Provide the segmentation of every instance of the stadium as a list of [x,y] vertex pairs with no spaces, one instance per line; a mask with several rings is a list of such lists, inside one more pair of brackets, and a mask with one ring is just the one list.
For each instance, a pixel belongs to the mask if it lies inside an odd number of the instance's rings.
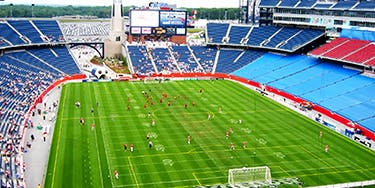
[[[151,2],[147,5],[124,8],[126,1],[114,0],[108,12],[110,19],[95,18],[91,15],[85,16],[68,15],[64,18],[36,18],[33,11],[30,17],[12,17],[17,13],[15,5],[9,4],[10,14],[0,20],[0,92],[1,188],[54,187],[250,187],[375,187],[375,0],[239,0],[235,15],[231,17],[226,8],[222,19],[206,19],[197,11],[179,7],[179,0],[174,4]],[[32,3],[32,11],[37,7]]]

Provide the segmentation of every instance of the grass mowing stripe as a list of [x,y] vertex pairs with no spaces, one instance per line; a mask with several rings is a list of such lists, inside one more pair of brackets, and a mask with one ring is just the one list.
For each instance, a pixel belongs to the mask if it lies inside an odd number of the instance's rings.
[[[99,122],[97,132],[98,146],[90,145],[90,156],[100,155],[99,159],[102,166],[103,180],[104,187],[138,187],[152,186],[157,187],[191,187],[200,186],[193,174],[197,177],[202,185],[212,185],[226,182],[228,169],[249,166],[267,165],[271,168],[274,179],[292,176],[301,178],[306,186],[372,179],[374,178],[374,171],[364,169],[375,168],[369,159],[375,155],[348,141],[341,141],[343,137],[280,105],[271,100],[251,91],[244,86],[227,81],[177,81],[163,84],[146,83],[146,84],[117,82],[107,83],[72,84],[68,89],[74,89],[73,94],[67,96],[66,103],[77,100],[82,100],[83,106],[93,104],[96,100],[100,101],[100,108],[94,119],[90,117],[89,108],[76,109],[69,105],[65,107],[71,110],[64,112],[63,120],[58,122],[65,125],[74,124],[82,116],[91,121]],[[85,93],[81,90],[97,92],[96,97],[78,98],[74,97],[75,93]],[[155,146],[153,150],[148,149],[145,136],[148,131],[157,136],[151,138]],[[123,152],[122,143],[135,143],[135,153]],[[119,169],[120,175],[120,180],[106,178],[107,173],[115,169]],[[154,104],[150,105],[141,91],[146,91],[148,95],[153,97]],[[225,132],[231,127],[234,132],[226,141]],[[162,104],[158,101],[164,91],[170,96],[164,99]],[[320,141],[317,139],[320,130],[324,130],[324,139]],[[324,144],[330,144],[330,150],[328,156],[324,151]],[[229,151],[229,142],[235,143],[236,151]],[[244,140],[248,141],[248,148],[242,150],[241,145]],[[191,145],[186,144],[186,138],[189,133],[192,139]],[[207,120],[208,111],[216,115],[211,120]],[[98,170],[93,175],[95,179],[101,179]],[[155,127],[150,126],[153,117],[157,122]],[[90,135],[90,131],[86,130],[80,136]],[[65,139],[70,136],[61,133],[61,139]],[[93,148],[99,147],[99,152],[91,152]],[[353,156],[347,151],[356,151],[357,155]],[[147,117],[148,110],[152,113],[152,119]],[[313,155],[303,150],[300,145],[309,150]],[[160,145],[163,151],[156,150],[156,145]],[[361,169],[353,175],[351,170]],[[346,173],[332,173],[337,171],[349,171]],[[132,169],[127,161],[130,156]],[[126,109],[127,104],[131,106],[131,111]],[[67,167],[69,163],[65,161],[62,165]],[[172,103],[171,107],[166,106],[168,101]],[[192,100],[196,103],[196,107],[192,107]],[[134,179],[133,174],[137,176],[137,184]],[[185,103],[189,105],[187,109],[183,107]],[[217,110],[222,106],[222,114]],[[198,92],[200,88],[204,89],[203,93]],[[317,172],[324,174],[316,177]],[[143,104],[147,104],[147,109],[143,108]],[[239,119],[243,120],[242,124],[238,123]],[[89,141],[96,142],[94,137]]]
[[138,188],[139,186],[139,182],[138,184],[137,176],[134,170],[130,157],[128,157],[128,160],[131,171],[131,175],[133,176],[134,180],[135,183]]

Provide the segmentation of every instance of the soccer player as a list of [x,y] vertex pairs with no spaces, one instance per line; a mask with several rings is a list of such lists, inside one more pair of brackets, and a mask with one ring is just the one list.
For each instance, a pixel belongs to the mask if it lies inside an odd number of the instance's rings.
[[211,118],[211,114],[209,112],[208,114],[208,120],[212,119]]
[[323,137],[323,133],[324,132],[320,131],[319,136],[321,139]]
[[230,126],[229,131],[231,133],[233,133],[233,130]]
[[127,151],[127,144],[123,144],[124,151]]
[[244,150],[247,146],[247,143],[248,142],[244,141],[242,142],[243,146]]
[[152,126],[155,126],[156,122],[154,118],[152,121]]
[[230,146],[230,150],[234,150],[235,148],[233,143],[231,143]]
[[119,174],[117,170],[116,171],[115,169],[114,174],[115,179],[119,179]]
[[151,149],[153,145],[152,141],[150,140],[148,143],[149,149]]
[[94,113],[94,108],[92,106],[91,111],[92,116]]
[[229,131],[226,131],[226,139],[230,138],[229,137]]
[[146,139],[149,140],[150,136],[150,133],[147,133],[146,135]]
[[189,134],[187,137],[187,143],[190,144],[191,142],[191,136]]
[[327,143],[325,146],[325,152],[328,153],[329,147]]
[[171,106],[171,102],[169,100],[167,104],[169,106]]
[[131,100],[129,96],[127,102],[128,100],[128,104]]
[[96,106],[98,107],[99,106],[99,102],[97,100],[96,102]]
[[143,108],[144,107],[145,110],[147,108],[147,104],[144,104]]
[[84,118],[82,116],[80,119],[80,124],[83,125],[84,125]]
[[130,144],[130,152],[133,152],[134,151],[134,147],[133,144]]
[[193,108],[196,104],[193,100],[192,103]]
[[219,107],[218,110],[219,113],[222,113],[222,107]]
[[161,105],[162,102],[163,104],[163,99],[161,97],[159,101]]
[[94,122],[92,122],[91,126],[91,130],[94,130],[95,126]]
[[151,112],[149,111],[147,115],[148,118],[152,117],[151,116]]
[[130,105],[128,105],[127,108],[128,112],[130,109]]
[[242,119],[239,119],[238,122],[240,124],[242,124]]
[[186,110],[188,105],[186,103],[185,102],[184,107]]

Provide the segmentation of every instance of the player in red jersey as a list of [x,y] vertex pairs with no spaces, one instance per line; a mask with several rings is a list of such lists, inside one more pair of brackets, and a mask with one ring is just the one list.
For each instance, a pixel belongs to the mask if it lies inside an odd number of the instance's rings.
[[143,108],[144,107],[145,110],[147,108],[147,104],[144,104]]
[[123,144],[124,151],[127,151],[127,144]]
[[92,122],[91,126],[91,130],[94,130],[95,126],[94,122]]

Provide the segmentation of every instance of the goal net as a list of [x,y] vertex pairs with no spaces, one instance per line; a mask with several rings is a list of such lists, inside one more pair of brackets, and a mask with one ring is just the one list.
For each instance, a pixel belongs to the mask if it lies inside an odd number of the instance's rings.
[[233,169],[229,169],[228,178],[228,184],[233,187],[241,184],[254,182],[271,183],[272,181],[270,168],[266,166],[261,166],[259,167],[251,167],[247,168],[247,167]]

